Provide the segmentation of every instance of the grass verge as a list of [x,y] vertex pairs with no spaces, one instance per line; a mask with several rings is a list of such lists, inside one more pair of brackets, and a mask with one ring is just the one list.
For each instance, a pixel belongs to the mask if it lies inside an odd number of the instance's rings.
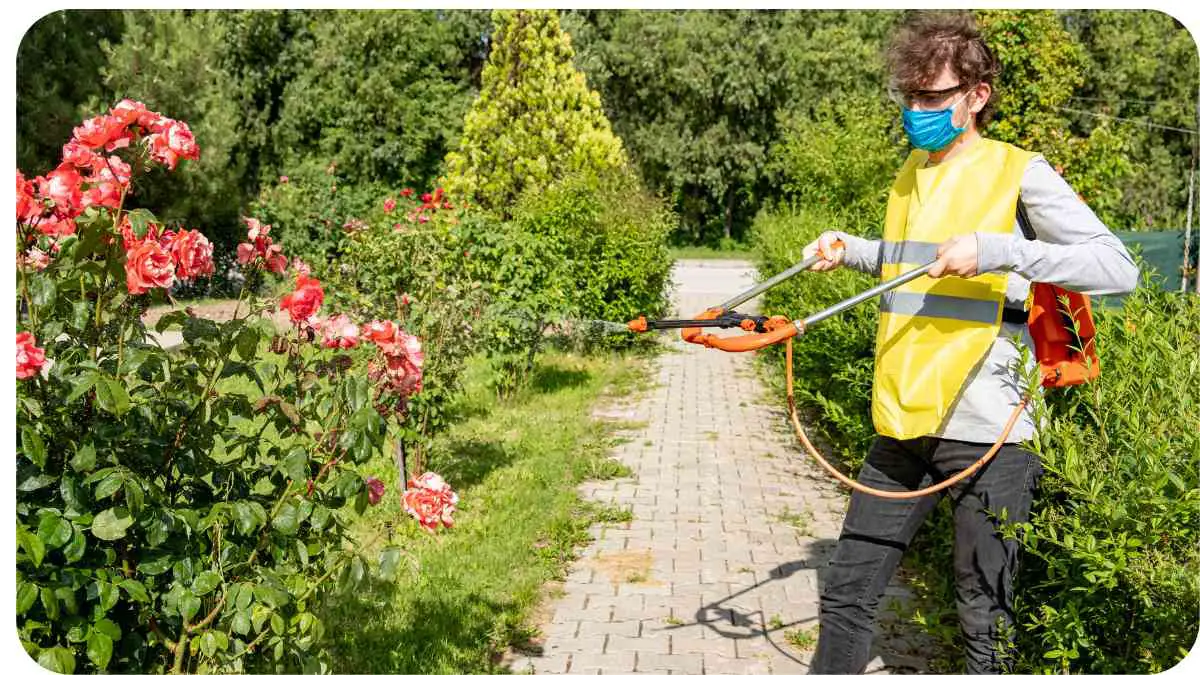
[[624,520],[624,514],[606,512],[580,500],[575,486],[584,480],[621,475],[606,456],[612,441],[609,425],[591,418],[590,411],[599,395],[628,396],[638,384],[643,363],[633,356],[548,354],[528,390],[501,404],[487,387],[487,363],[474,362],[466,374],[466,388],[459,405],[471,413],[438,440],[427,464],[445,477],[461,496],[455,529],[433,536],[419,533],[401,507],[396,471],[389,458],[378,458],[365,470],[381,477],[390,489],[380,506],[368,510],[354,526],[355,538],[366,539],[379,528],[395,526],[413,534],[407,542],[412,564],[400,572],[395,582],[370,581],[356,594],[331,602],[324,617],[338,672],[412,672],[435,673],[496,671],[503,650],[528,641],[536,632],[529,626],[547,583],[562,578],[578,546],[588,542],[587,526],[598,520]]

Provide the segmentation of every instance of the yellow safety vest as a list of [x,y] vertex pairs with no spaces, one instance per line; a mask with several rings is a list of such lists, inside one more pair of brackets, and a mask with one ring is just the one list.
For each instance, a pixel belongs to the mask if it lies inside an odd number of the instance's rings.
[[[936,434],[972,370],[980,363],[998,335],[1007,282],[1007,273],[987,273],[969,279],[953,276],[939,278],[921,277],[881,296],[876,348],[872,410],[875,429],[881,435],[903,440]],[[883,234],[881,276],[884,282],[935,259],[938,246],[953,236],[978,232],[1013,234],[1016,202],[1025,168],[1033,154],[1006,143],[979,138],[957,156],[940,165],[925,167],[928,152],[913,150],[891,188]]]

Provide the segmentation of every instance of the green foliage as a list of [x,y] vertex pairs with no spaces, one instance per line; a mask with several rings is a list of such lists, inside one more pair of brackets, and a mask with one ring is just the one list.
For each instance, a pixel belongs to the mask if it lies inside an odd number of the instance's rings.
[[250,215],[272,225],[272,235],[284,250],[323,271],[339,252],[339,246],[346,238],[346,225],[353,227],[365,218],[378,223],[386,219],[381,206],[390,190],[381,183],[347,181],[342,175],[340,166],[312,157],[295,166],[274,184],[264,188],[249,208]]
[[17,94],[17,165],[28,175],[44,174],[57,166],[63,144],[77,122],[77,104],[91,96],[101,95],[103,88],[97,74],[105,59],[100,43],[119,41],[124,23],[120,12],[108,10],[69,10],[50,13],[38,20],[25,34],[18,49],[16,78]]
[[1003,69],[997,85],[996,117],[984,132],[990,137],[1044,154],[1049,162],[1059,168],[1102,220],[1115,228],[1130,225],[1123,216],[1121,182],[1133,171],[1129,156],[1132,144],[1128,128],[1119,128],[1106,121],[1096,125],[1086,138],[1073,134],[1064,107],[1070,107],[1070,99],[1084,80],[1085,51],[1064,27],[1060,17],[1051,10],[988,10],[977,12],[981,32],[1001,63]]
[[671,265],[667,238],[676,225],[675,217],[659,199],[645,192],[630,172],[612,174],[603,180],[576,176],[564,180],[519,204],[516,219],[521,228],[535,237],[553,242],[563,262],[568,304],[576,317],[622,322],[641,314],[657,316],[666,309],[665,289]]
[[566,174],[579,172],[603,174],[626,164],[621,142],[612,132],[601,108],[598,94],[588,88],[584,75],[572,66],[573,51],[569,36],[561,29],[557,13],[551,10],[498,10],[493,13],[492,49],[483,72],[481,93],[467,113],[459,149],[447,156],[447,191],[472,203],[508,216],[517,198],[526,191],[539,191]]
[[271,130],[279,153],[284,156],[284,172],[290,175],[306,160],[326,164],[334,160],[349,183],[430,184],[438,175],[444,155],[455,145],[478,80],[488,16],[482,11],[367,11],[323,11],[313,13],[312,48],[303,58],[303,66],[281,95],[282,114]]
[[477,351],[483,330],[479,322],[486,297],[471,255],[476,243],[474,232],[489,230],[490,220],[477,224],[479,217],[459,209],[439,208],[420,210],[418,205],[429,204],[416,197],[396,195],[397,208],[389,214],[382,199],[358,209],[357,227],[349,231],[335,225],[331,231],[332,254],[314,263],[331,286],[326,299],[332,311],[342,312],[361,320],[380,316],[393,318],[408,334],[420,336],[424,355],[422,390],[410,399],[401,424],[405,446],[415,450],[414,467],[424,466],[424,454],[433,438],[446,429],[450,421],[447,410],[458,389],[464,361]]
[[[252,318],[278,305],[276,298],[241,300],[233,319],[219,323],[178,310],[161,317],[154,329],[179,329],[184,342],[172,352],[161,348],[140,319],[153,297],[126,293],[126,253],[120,232],[121,210],[90,207],[76,219],[77,233],[62,239],[45,270],[18,274],[25,309],[16,315],[18,327],[33,334],[52,366],[17,382],[17,627],[23,647],[45,667],[69,673],[79,668],[128,672],[328,669],[323,626],[315,612],[338,593],[351,591],[363,580],[368,564],[347,537],[348,506],[361,513],[367,505],[367,486],[358,468],[385,444],[389,430],[375,404],[391,406],[398,401],[373,389],[366,370],[367,351],[346,358],[312,346],[299,329],[278,334],[273,324]],[[51,244],[23,224],[15,235],[19,251]],[[146,161],[140,143],[122,152],[135,167]]]
[[839,99],[827,99],[816,105],[811,114],[793,115],[783,122],[779,140],[772,148],[770,169],[775,172],[784,197],[807,207],[823,207],[834,210],[859,209],[882,219],[890,187],[907,151],[907,146],[895,107],[880,95],[851,94]]
[[[1182,227],[1187,205],[1187,176],[1195,136],[1177,130],[1194,128],[1197,124],[1197,101],[1196,84],[1200,70],[1196,41],[1186,29],[1167,14],[1154,11],[1071,11],[1065,12],[1064,24],[1085,49],[1084,80],[1067,106],[1083,112],[1066,112],[1081,135],[1089,135],[1104,114],[1134,120],[1120,123],[1131,140],[1128,150],[1132,171],[1118,180],[1122,201],[1117,209],[1119,221],[1133,230],[1173,229]],[[1143,120],[1175,129],[1156,129],[1137,123]]]
[[827,97],[836,99],[853,92],[882,92],[880,39],[895,13],[873,12],[691,11],[599,11],[570,14],[569,25],[580,46],[580,64],[601,92],[616,131],[622,136],[649,187],[670,196],[682,219],[681,240],[714,242],[721,237],[742,236],[748,219],[776,192],[767,166],[784,110],[794,117],[807,116],[810,107]]
[[1037,412],[1047,427],[1028,447],[1042,457],[1047,471],[1031,523],[1014,533],[1022,538],[1027,557],[1020,581],[1018,648],[1021,672],[1159,672],[1177,664],[1200,632],[1200,555],[1195,544],[1200,535],[1200,348],[1200,297],[1159,291],[1149,279],[1123,303],[1122,310],[1099,313],[1097,342],[1101,347],[1102,377],[1087,386],[1049,393]]

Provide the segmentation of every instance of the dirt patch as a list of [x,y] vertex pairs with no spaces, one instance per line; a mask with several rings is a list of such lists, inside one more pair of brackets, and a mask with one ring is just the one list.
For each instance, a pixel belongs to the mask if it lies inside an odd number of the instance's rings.
[[[143,316],[143,321],[145,325],[152,328],[162,316],[168,313],[182,309],[190,309],[197,317],[210,319],[216,321],[226,321],[233,318],[235,309],[244,315],[247,309],[244,303],[239,310],[237,300],[229,300],[220,302],[207,302],[191,305],[182,302],[176,306],[166,305],[155,306],[146,311]],[[280,326],[286,326],[290,323],[287,313],[283,311],[276,311],[273,316],[275,323]]]
[[651,566],[653,562],[653,556],[649,550],[602,554],[587,561],[594,569],[607,575],[613,586],[624,583],[651,586],[661,586],[665,583],[651,578]]

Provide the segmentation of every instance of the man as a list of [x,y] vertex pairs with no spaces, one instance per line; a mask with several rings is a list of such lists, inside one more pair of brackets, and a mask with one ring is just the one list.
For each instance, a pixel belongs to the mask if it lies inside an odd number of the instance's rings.
[[[1136,285],[1137,268],[1124,248],[1042,156],[979,135],[992,114],[993,83],[1000,67],[968,14],[920,14],[900,28],[887,54],[893,97],[901,106],[905,130],[914,148],[891,189],[882,240],[867,240],[838,232],[825,232],[805,249],[805,257],[819,250],[828,258],[814,268],[822,271],[842,265],[887,279],[936,259],[930,274],[881,297],[872,408],[877,437],[858,476],[861,483],[889,491],[915,490],[963,470],[980,457],[998,438],[1023,393],[1009,366],[1019,355],[1010,338],[1015,335],[1032,350],[1023,310],[1032,280],[1090,294],[1127,293]],[[1008,666],[997,647],[1005,628],[1013,629],[1012,582],[1017,563],[1017,544],[998,535],[994,519],[1004,512],[1009,522],[1026,522],[1041,468],[1038,458],[1019,447],[1035,433],[1029,412],[1023,411],[1005,446],[983,470],[945,491],[954,503],[956,600],[969,672],[997,672]],[[813,673],[859,673],[868,664],[878,602],[906,547],[941,495],[899,500],[881,498],[854,492],[821,595],[820,637],[811,667]],[[1019,195],[1037,239],[1024,239],[1015,214]],[[837,239],[845,244],[844,251],[831,247]]]

